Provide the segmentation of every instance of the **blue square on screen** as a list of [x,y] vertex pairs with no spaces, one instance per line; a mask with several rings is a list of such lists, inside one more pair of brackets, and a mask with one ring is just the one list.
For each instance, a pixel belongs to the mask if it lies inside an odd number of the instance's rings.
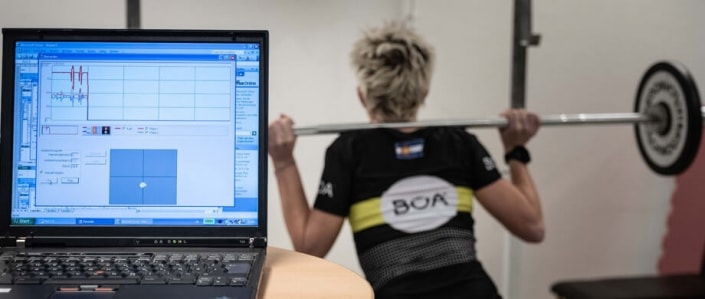
[[162,177],[176,177],[177,169],[177,150],[144,150],[144,176],[151,177],[155,176]]
[[109,203],[119,205],[132,205],[143,204],[143,189],[139,186],[143,181],[141,177],[112,177],[111,180],[109,190]]
[[144,204],[151,205],[176,205],[176,177],[145,177],[146,186],[143,194]]
[[136,176],[142,176],[144,171],[144,150],[120,149],[110,149],[110,177]]
[[177,150],[127,149],[110,150],[110,184],[109,203],[123,205],[176,205]]

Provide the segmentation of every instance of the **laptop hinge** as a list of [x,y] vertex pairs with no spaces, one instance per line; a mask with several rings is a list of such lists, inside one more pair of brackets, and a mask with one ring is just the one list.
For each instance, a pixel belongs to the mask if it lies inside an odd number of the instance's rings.
[[249,248],[260,247],[265,247],[267,243],[267,238],[265,237],[250,237],[249,240]]

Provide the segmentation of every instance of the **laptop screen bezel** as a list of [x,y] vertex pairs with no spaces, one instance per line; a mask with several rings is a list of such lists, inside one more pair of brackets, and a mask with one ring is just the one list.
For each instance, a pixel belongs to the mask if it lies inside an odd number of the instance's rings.
[[[215,237],[224,240],[267,236],[267,160],[268,87],[269,35],[268,30],[178,30],[156,29],[46,29],[24,28],[3,28],[2,82],[0,121],[0,199],[3,208],[0,214],[0,226],[5,237],[31,237],[39,240],[43,238],[54,239],[64,237],[71,238],[94,237],[99,239],[122,238],[150,238],[161,237],[205,239]],[[11,225],[11,215],[13,167],[15,91],[15,44],[19,41],[65,41],[162,42],[206,42],[210,43],[255,42],[260,44],[260,73],[259,120],[258,181],[258,223],[257,227],[241,226],[171,226],[167,227],[135,226],[23,226]]]

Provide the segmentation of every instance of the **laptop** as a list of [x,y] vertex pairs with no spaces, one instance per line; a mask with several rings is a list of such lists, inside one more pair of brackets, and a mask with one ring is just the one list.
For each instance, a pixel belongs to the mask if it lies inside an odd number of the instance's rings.
[[267,248],[267,187],[268,31],[209,30],[49,29],[5,28],[3,32],[0,126],[0,299],[83,298],[256,298]]

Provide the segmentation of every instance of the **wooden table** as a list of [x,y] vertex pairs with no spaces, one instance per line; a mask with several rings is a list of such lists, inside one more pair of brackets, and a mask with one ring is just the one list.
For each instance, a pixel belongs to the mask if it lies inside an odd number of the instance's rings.
[[260,299],[298,298],[314,299],[319,298],[374,298],[373,290],[366,280],[356,273],[339,265],[323,259],[289,250],[268,246],[266,258],[258,294]]

